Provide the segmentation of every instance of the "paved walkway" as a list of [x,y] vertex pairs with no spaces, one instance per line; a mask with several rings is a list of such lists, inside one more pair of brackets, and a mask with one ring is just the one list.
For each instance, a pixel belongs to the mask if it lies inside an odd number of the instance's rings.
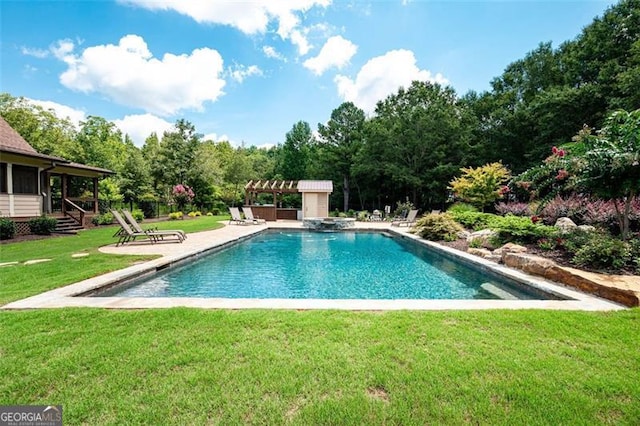
[[349,300],[299,299],[234,299],[212,298],[153,298],[91,297],[87,296],[98,289],[110,287],[126,280],[155,273],[185,259],[194,257],[249,237],[268,228],[274,229],[302,229],[302,223],[297,221],[279,221],[261,225],[228,225],[216,230],[189,234],[184,243],[164,242],[153,244],[146,242],[134,242],[116,248],[114,244],[100,248],[100,252],[123,254],[158,254],[160,258],[90,279],[5,305],[1,309],[20,309],[78,307],[94,307],[130,309],[184,307],[192,307],[218,309],[247,309],[252,308],[275,309],[329,309],[352,310],[430,310],[507,309],[613,310],[623,309],[622,306],[542,280],[480,258],[420,239],[409,233],[406,227],[391,227],[388,222],[356,222],[355,229],[386,230],[403,237],[413,239],[421,244],[428,245],[450,256],[457,257],[460,261],[474,264],[481,269],[489,269],[543,290],[572,300]]

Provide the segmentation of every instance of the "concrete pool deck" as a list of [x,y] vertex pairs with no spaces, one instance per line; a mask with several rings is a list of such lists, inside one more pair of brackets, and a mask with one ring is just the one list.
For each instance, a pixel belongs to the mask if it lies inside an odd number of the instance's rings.
[[182,244],[135,242],[118,247],[114,244],[100,248],[100,252],[116,254],[161,255],[159,258],[10,303],[0,309],[29,309],[75,307],[94,307],[114,309],[133,309],[187,307],[214,309],[294,309],[298,310],[317,309],[358,310],[463,310],[486,309],[539,309],[605,311],[625,309],[624,306],[565,287],[480,258],[423,240],[409,233],[406,227],[391,227],[389,222],[356,222],[354,230],[386,231],[434,248],[447,256],[454,257],[465,263],[472,263],[479,269],[520,281],[533,287],[570,300],[356,300],[300,299],[237,299],[215,298],[159,298],[97,297],[85,296],[99,289],[109,287],[126,280],[153,274],[157,271],[228,246],[267,229],[303,229],[302,222],[294,221],[278,221],[260,225],[228,225],[216,230],[188,234],[188,238]]

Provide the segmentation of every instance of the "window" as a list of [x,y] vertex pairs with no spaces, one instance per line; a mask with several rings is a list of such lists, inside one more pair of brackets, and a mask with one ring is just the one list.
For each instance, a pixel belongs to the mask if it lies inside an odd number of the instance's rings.
[[5,163],[0,163],[0,193],[7,193],[7,164]]
[[38,169],[34,167],[22,166],[13,164],[12,168],[13,188],[13,194],[38,194]]

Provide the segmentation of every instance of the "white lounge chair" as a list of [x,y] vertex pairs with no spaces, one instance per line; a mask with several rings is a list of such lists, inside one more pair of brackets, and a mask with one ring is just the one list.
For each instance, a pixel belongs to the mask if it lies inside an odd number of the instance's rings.
[[404,219],[396,220],[392,221],[391,226],[399,226],[397,227],[404,225],[409,226],[415,222],[416,220],[417,215],[418,211],[417,209],[413,210],[410,210],[406,218]]
[[231,220],[230,218],[229,224],[233,223],[242,225],[253,224],[253,221],[247,219],[243,219],[241,216],[239,209],[236,207],[230,207],[229,209],[231,216]]
[[256,218],[253,215],[252,209],[249,207],[242,207],[242,210],[246,219],[247,220],[252,221],[253,224],[262,224],[266,223],[266,219]]

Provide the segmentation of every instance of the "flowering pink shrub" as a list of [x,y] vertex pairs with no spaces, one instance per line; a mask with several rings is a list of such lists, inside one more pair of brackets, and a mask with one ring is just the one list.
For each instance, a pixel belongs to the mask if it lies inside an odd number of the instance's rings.
[[173,187],[172,192],[172,196],[174,201],[181,211],[185,205],[189,203],[194,199],[195,195],[193,191],[188,185],[178,184]]
[[495,205],[496,212],[502,215],[511,214],[518,216],[530,216],[532,213],[529,203],[519,202],[512,202],[504,203],[506,202],[501,202]]
[[588,202],[587,198],[573,194],[571,196],[564,198],[558,195],[546,204],[543,209],[539,213],[545,223],[553,226],[559,217],[568,217],[577,223],[581,223],[581,218]]

